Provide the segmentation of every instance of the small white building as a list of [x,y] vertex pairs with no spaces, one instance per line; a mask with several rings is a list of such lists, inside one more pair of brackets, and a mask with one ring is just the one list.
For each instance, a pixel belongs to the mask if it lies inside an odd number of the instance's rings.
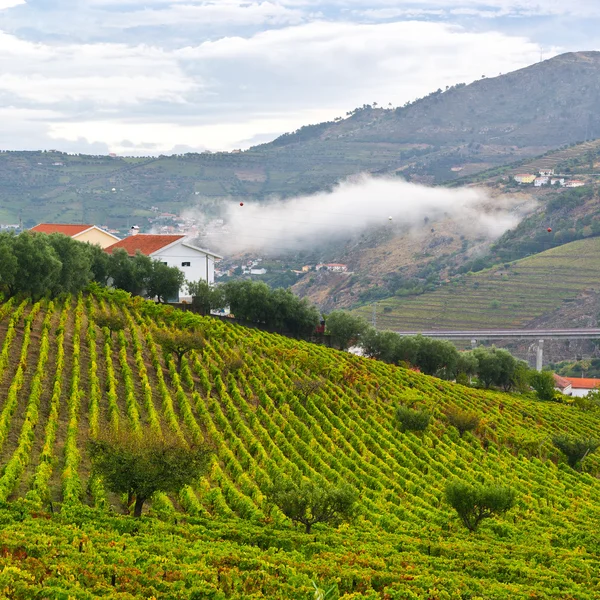
[[[105,249],[110,253],[119,248],[125,249],[130,256],[134,256],[138,251],[151,258],[162,262],[171,267],[176,267],[184,273],[187,281],[194,282],[200,280],[206,281],[210,284],[214,284],[215,268],[215,261],[224,258],[211,251],[197,247],[186,240],[186,236],[179,235],[134,234]],[[191,299],[185,285],[179,292],[179,300]]]
[[552,176],[555,174],[555,170],[553,169],[543,169],[539,171],[539,175],[542,176]]
[[551,178],[550,183],[551,185],[555,185],[558,184],[562,186],[565,184],[565,178]]
[[589,392],[599,388],[600,386],[600,379],[592,378],[582,378],[564,377],[554,374],[555,388],[563,394],[568,396],[577,397],[585,397]]
[[584,181],[578,180],[570,180],[565,183],[565,187],[568,188],[575,188],[582,187],[586,185]]
[[541,187],[545,185],[548,185],[550,180],[548,176],[540,176],[542,177],[537,177],[534,181],[534,186],[537,187]]

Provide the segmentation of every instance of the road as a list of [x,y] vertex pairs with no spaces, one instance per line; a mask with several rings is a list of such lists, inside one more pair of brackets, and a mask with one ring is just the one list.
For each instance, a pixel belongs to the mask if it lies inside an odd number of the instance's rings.
[[505,339],[513,338],[518,339],[591,339],[600,338],[600,328],[591,329],[575,328],[573,329],[546,329],[524,330],[475,330],[469,331],[465,330],[445,331],[397,331],[402,336],[409,336],[420,335],[433,338],[453,340],[468,339],[482,340]]

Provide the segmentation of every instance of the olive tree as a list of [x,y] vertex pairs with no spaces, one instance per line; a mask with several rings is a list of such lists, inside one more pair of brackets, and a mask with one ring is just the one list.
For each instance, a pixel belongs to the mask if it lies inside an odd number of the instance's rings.
[[203,332],[194,329],[176,330],[156,329],[153,333],[154,340],[162,347],[165,352],[174,354],[177,359],[177,364],[178,372],[181,371],[183,357],[192,350],[200,350],[204,347],[205,343]]
[[575,469],[580,468],[583,461],[586,457],[597,450],[600,446],[600,442],[592,438],[576,438],[565,435],[555,436],[552,441],[554,446],[562,452],[566,456],[569,466]]
[[128,504],[134,502],[134,517],[140,517],[145,503],[157,492],[177,493],[185,486],[194,482],[204,473],[210,463],[211,451],[207,446],[187,446],[181,440],[159,437],[150,430],[138,435],[126,432],[92,440],[87,444],[94,471],[101,476],[106,487],[116,494],[128,494]]
[[296,482],[285,479],[280,479],[274,483],[267,495],[272,503],[278,506],[283,513],[294,522],[302,524],[305,528],[305,532],[309,534],[313,525],[319,523],[327,523],[335,525],[348,520],[352,517],[357,499],[355,491],[348,485],[337,486],[339,487],[323,485],[315,481],[307,480]]
[[464,482],[456,480],[448,484],[445,491],[446,499],[450,505],[454,508],[465,527],[470,531],[475,531],[478,527],[482,520],[504,513],[511,509],[514,505],[516,497],[514,491],[507,487],[496,485],[470,485]]

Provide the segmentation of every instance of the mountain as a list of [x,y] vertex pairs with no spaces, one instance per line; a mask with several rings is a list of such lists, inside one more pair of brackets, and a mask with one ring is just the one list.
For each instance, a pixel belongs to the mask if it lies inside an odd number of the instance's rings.
[[17,223],[20,216],[27,227],[42,221],[93,222],[123,229],[133,222],[143,225],[158,212],[178,213],[198,203],[209,209],[225,198],[263,199],[274,196],[287,197],[327,189],[342,178],[361,172],[399,175],[413,181],[440,183],[540,154],[562,145],[600,136],[600,52],[581,52],[562,55],[516,72],[440,90],[406,106],[394,109],[364,106],[338,121],[307,126],[244,152],[146,158],[70,155],[54,152],[4,152],[0,154],[0,223]]
[[[3,592],[7,597],[238,598],[310,598],[322,590],[335,598],[533,598],[592,600],[598,597],[600,459],[596,453],[587,457],[580,472],[569,467],[550,439],[566,431],[580,439],[597,435],[600,414],[557,403],[540,402],[533,396],[472,389],[372,360],[111,293],[94,295],[38,302],[14,301],[0,305],[0,449],[3,467],[0,473],[0,562]],[[205,440],[215,449],[207,475],[178,495],[155,494],[142,520],[121,515],[125,498],[109,493],[100,478],[91,471],[86,447],[93,434],[151,423],[154,431],[177,433],[191,443]],[[283,475],[298,481],[305,477],[322,485],[346,484],[359,495],[354,520],[341,526],[316,525],[310,535],[292,525],[267,494],[273,480]],[[464,483],[508,485],[516,496],[516,505],[507,515],[485,520],[476,533],[467,532],[445,499],[446,484],[458,478]],[[184,359],[180,377],[171,358],[154,345],[153,326],[173,330],[191,326],[204,330],[206,347]],[[419,433],[399,431],[394,414],[399,404],[425,410],[432,414],[428,430]],[[460,436],[445,415],[456,408],[479,416],[478,429]],[[115,337],[94,322],[102,306],[111,306],[127,326]],[[303,394],[296,382],[316,382],[313,393]]]

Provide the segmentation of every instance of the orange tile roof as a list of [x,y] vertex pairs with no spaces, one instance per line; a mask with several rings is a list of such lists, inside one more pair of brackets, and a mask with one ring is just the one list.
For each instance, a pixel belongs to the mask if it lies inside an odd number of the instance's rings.
[[568,380],[571,384],[573,389],[593,389],[600,386],[600,379],[594,378],[581,378],[565,377],[564,379]]
[[111,253],[116,249],[122,248],[126,250],[130,256],[134,256],[138,251],[148,256],[177,241],[185,239],[185,235],[164,235],[142,234],[138,234],[129,236],[105,249],[106,252]]
[[60,233],[72,237],[81,233],[93,227],[93,225],[77,224],[65,224],[43,223],[32,228],[31,231],[48,234],[55,233]]
[[561,388],[559,389],[564,389],[570,386],[571,385],[571,381],[570,380],[555,373],[553,373],[553,375],[556,387]]

